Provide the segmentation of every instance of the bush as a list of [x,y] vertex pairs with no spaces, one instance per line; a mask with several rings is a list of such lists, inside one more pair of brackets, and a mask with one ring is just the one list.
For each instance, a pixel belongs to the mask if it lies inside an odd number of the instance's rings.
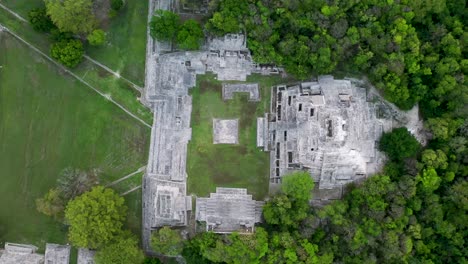
[[95,46],[99,46],[105,43],[105,33],[104,31],[100,29],[95,29],[97,30],[93,30],[92,33],[87,36],[87,39],[90,45]]
[[46,10],[47,9],[35,8],[37,9],[32,9],[28,14],[28,18],[30,23],[31,23],[34,30],[42,32],[49,32],[55,27],[49,16],[47,15]]
[[411,157],[415,157],[421,147],[419,143],[416,139],[404,126],[400,128],[394,128],[391,132],[383,134],[380,140],[379,149],[387,154],[391,160],[399,161],[400,160]]
[[79,40],[73,39],[67,40],[62,40],[53,44],[50,53],[52,57],[60,62],[64,65],[68,67],[72,68],[76,66],[81,62],[83,58],[84,52],[83,44]]

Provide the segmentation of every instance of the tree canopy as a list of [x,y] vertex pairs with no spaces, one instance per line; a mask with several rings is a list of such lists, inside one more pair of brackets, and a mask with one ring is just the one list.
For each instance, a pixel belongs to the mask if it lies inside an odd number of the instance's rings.
[[174,40],[177,35],[181,22],[180,17],[176,14],[172,12],[164,10],[156,10],[152,19],[150,23],[150,33],[152,37],[158,40],[163,41],[170,41]]
[[391,132],[383,134],[380,140],[379,145],[380,150],[384,151],[391,159],[396,160],[401,160],[405,158],[414,157],[421,148],[420,143],[416,139],[404,126],[400,128],[394,128]]
[[85,33],[86,34],[91,32],[95,27],[97,23],[92,8],[93,4],[93,0],[44,0],[47,8],[47,13],[56,26],[62,31],[71,32],[75,34]]
[[45,9],[40,8],[36,8],[29,11],[28,16],[29,21],[34,29],[41,32],[48,32],[55,27],[49,16],[47,14]]
[[67,222],[70,226],[69,231],[69,239],[72,245],[78,247],[82,247],[94,249],[99,248],[110,243],[114,238],[122,232],[123,221],[125,220],[127,208],[124,204],[124,199],[117,194],[112,189],[108,189],[101,186],[97,186],[90,191],[83,194],[68,203],[65,212],[65,217]]
[[75,67],[82,61],[84,53],[84,48],[82,42],[76,39],[65,39],[60,41],[53,44],[50,51],[51,57],[57,60],[66,66],[71,68]]
[[151,239],[151,246],[154,251],[161,254],[174,256],[180,254],[183,248],[183,241],[179,231],[178,230],[174,230],[169,227],[165,226],[158,230],[153,233]]
[[312,197],[312,190],[314,186],[314,183],[309,173],[305,172],[298,172],[282,177],[281,194],[274,196],[269,202],[268,200],[263,209],[264,220],[270,225],[274,225],[279,229],[286,229],[290,227],[297,227],[301,221],[305,219],[310,209],[309,206],[309,201]]
[[138,240],[132,235],[126,235],[126,237],[120,237],[113,243],[106,246],[97,252],[95,256],[95,260],[96,264],[124,264],[133,263],[138,264],[142,263],[144,259],[144,255],[142,251],[138,245]]
[[188,50],[198,50],[200,46],[202,39],[203,41],[204,35],[201,26],[198,22],[192,19],[188,19],[190,20],[185,21],[182,25],[178,31],[177,36],[177,41],[178,45],[181,49]]

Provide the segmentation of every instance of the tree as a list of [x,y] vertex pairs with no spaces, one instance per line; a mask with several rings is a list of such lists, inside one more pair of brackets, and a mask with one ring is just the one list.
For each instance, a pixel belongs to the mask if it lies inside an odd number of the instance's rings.
[[95,260],[96,264],[124,264],[133,263],[137,264],[142,263],[144,259],[144,255],[141,249],[139,248],[137,239],[132,235],[127,235],[127,237],[120,237],[114,242],[106,246],[102,249],[97,252],[95,256]]
[[203,39],[204,35],[201,27],[199,23],[192,19],[189,19],[183,23],[178,33],[177,34],[177,41],[180,48],[186,50],[198,50],[200,46],[200,44]]
[[171,229],[170,227],[165,226],[157,231],[153,232],[151,239],[151,247],[157,252],[164,255],[169,255],[173,256],[177,255],[181,253],[183,248],[183,241],[179,231]]
[[47,13],[56,26],[62,31],[67,31],[71,32],[75,34],[86,33],[84,34],[91,32],[95,27],[97,23],[94,15],[92,10],[93,2],[92,0],[44,0],[47,8]]
[[53,44],[50,51],[51,57],[57,60],[66,66],[72,68],[76,66],[81,62],[83,58],[84,52],[83,44],[79,40],[73,39],[68,40],[63,40]]
[[308,202],[312,198],[312,194],[311,192],[314,187],[314,183],[311,176],[308,172],[297,172],[292,174],[284,176],[282,179],[281,189],[283,193],[294,200],[299,201],[304,201]]
[[208,247],[204,248],[202,255],[211,261],[218,263],[229,263],[236,264],[253,263],[251,264],[261,263],[261,258],[268,252],[268,236],[266,232],[263,228],[260,227],[256,229],[255,234],[251,235],[242,235],[234,233],[217,240],[213,247]]
[[32,9],[28,14],[28,18],[34,30],[42,32],[48,32],[55,27],[49,16],[47,15],[46,10],[47,9],[39,8],[35,8],[37,9]]
[[90,45],[95,46],[99,46],[103,44],[104,44],[105,40],[106,40],[105,33],[102,29],[95,29],[97,30],[93,30],[87,37],[87,39]]
[[164,10],[157,10],[150,23],[150,33],[152,37],[160,41],[172,41],[176,37],[181,23],[180,18],[178,15],[172,12]]
[[115,239],[115,237],[121,233],[126,214],[127,208],[124,203],[124,199],[112,190],[101,186],[96,186],[90,191],[81,195],[68,203],[65,212],[65,218],[70,226],[68,235],[70,241],[74,246],[94,249],[102,247]]
[[50,189],[45,195],[43,198],[40,198],[36,199],[36,208],[39,212],[44,214],[48,216],[51,216],[57,219],[58,218],[62,215],[64,208],[65,201],[61,195],[60,191],[56,188],[52,189]]
[[277,195],[267,202],[263,208],[263,215],[267,224],[280,226],[278,228],[286,229],[290,227],[297,227],[301,221],[306,218],[309,210],[309,201],[312,197],[311,193],[314,186],[314,183],[310,175],[306,172],[297,172],[283,177],[282,179],[281,194]]
[[391,132],[383,134],[380,140],[379,145],[379,149],[384,152],[393,160],[401,160],[405,158],[414,157],[420,149],[420,145],[416,138],[404,127],[399,128],[394,128]]
[[62,171],[60,176],[57,181],[57,188],[59,191],[61,196],[67,201],[73,199],[78,196],[88,191],[98,182],[97,175],[98,174],[97,170],[93,170],[86,172],[82,170],[68,167]]

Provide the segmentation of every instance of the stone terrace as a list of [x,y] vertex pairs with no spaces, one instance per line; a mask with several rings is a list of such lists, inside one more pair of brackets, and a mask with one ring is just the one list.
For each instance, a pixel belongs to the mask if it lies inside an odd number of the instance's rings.
[[264,202],[253,200],[251,195],[247,194],[247,189],[239,188],[216,188],[216,193],[211,193],[209,198],[197,198],[196,203],[196,220],[206,222],[206,230],[218,233],[229,233],[233,232],[248,233],[254,233],[255,223],[261,222],[261,213]]

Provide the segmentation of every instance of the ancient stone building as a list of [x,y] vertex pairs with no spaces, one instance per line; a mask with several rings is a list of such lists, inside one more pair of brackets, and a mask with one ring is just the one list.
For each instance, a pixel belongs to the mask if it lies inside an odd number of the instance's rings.
[[209,198],[196,198],[196,220],[206,222],[206,230],[218,233],[229,233],[233,232],[246,233],[253,233],[255,229],[255,223],[261,222],[262,207],[264,203],[263,201],[256,201],[252,199],[252,195],[247,194],[247,189],[239,188],[220,188],[216,188],[216,193],[211,193]]

